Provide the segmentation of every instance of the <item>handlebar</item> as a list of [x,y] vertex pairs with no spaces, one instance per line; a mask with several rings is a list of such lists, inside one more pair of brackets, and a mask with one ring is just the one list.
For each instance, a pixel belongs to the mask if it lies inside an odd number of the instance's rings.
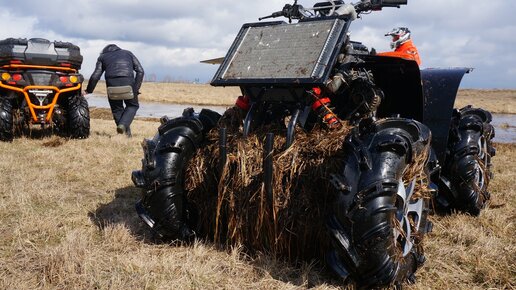
[[[314,15],[308,11],[310,10],[317,11],[326,8],[332,8],[334,9],[339,7],[345,5],[343,1],[339,1],[339,4],[333,2],[323,2],[317,4],[323,4],[327,3],[329,5],[326,7],[321,7],[323,6],[309,8],[305,8],[301,5],[297,4],[297,0],[294,0],[294,5],[286,4],[281,11],[275,12],[267,16],[258,18],[260,21],[268,18],[285,17],[289,19],[290,22],[293,19],[301,19],[312,16]],[[380,10],[384,7],[395,7],[399,8],[401,4],[402,5],[406,5],[409,0],[360,0],[360,2],[353,4],[353,8],[354,7],[357,14],[364,12],[375,10]]]
[[279,17],[283,16],[283,11],[277,11],[279,12],[275,12],[270,15],[258,18],[259,20],[260,21],[264,19],[273,18]]
[[362,1],[354,5],[357,10],[357,14],[358,13],[360,8],[364,10],[360,10],[360,12],[365,11],[376,10],[380,10],[385,7],[391,7],[400,8],[400,5],[407,5],[408,0],[362,0]]
[[[282,17],[280,16],[288,17],[292,15],[291,9],[292,11],[292,5],[288,4],[286,4],[281,11],[279,11],[275,12],[270,15],[264,17],[260,17],[259,19],[260,21],[264,19],[271,18]],[[293,4],[296,5],[298,4]]]
[[370,2],[379,2],[381,3],[377,3],[385,7],[398,7],[401,5],[407,5],[408,0],[374,0]]
[[260,21],[264,19],[271,18],[280,17],[282,16],[290,19],[301,19],[308,16],[306,11],[308,11],[301,5],[297,4],[297,0],[295,0],[293,5],[287,4],[285,5],[281,11],[279,11],[275,12],[270,15],[264,17],[260,17],[259,19]]

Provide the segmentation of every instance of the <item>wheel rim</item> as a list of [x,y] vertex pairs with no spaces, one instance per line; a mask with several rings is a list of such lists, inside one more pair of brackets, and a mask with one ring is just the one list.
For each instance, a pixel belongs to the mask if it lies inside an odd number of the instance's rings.
[[483,161],[485,164],[487,161],[487,143],[484,137],[480,137],[478,141],[478,145],[479,151],[478,155],[479,159]]
[[479,150],[478,157],[480,162],[477,163],[475,170],[475,183],[478,187],[479,190],[483,190],[485,182],[484,175],[485,174],[484,170],[484,166],[486,166],[488,161],[487,144],[486,140],[484,137],[480,137],[478,142],[478,146]]
[[414,193],[415,184],[416,180],[414,178],[405,188],[403,181],[400,179],[398,183],[397,196],[398,198],[396,219],[397,217],[397,225],[394,229],[394,237],[396,242],[401,249],[403,257],[409,254],[414,245],[414,241],[413,232],[418,234],[420,226],[421,218],[423,210],[423,199],[419,198],[416,200],[411,200]]
[[483,190],[484,186],[484,171],[481,164],[477,164],[475,170],[475,183],[479,190]]

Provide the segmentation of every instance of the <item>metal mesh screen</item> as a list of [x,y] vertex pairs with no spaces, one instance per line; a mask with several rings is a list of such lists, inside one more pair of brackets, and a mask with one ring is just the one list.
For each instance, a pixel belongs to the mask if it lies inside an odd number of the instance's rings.
[[314,80],[322,78],[327,69],[336,48],[341,48],[338,44],[341,38],[345,21],[340,19],[331,19],[327,20],[303,22],[295,24],[278,24],[266,26],[244,27],[233,45],[232,50],[214,79],[226,81],[237,80],[235,81],[274,79],[276,84],[280,79]]

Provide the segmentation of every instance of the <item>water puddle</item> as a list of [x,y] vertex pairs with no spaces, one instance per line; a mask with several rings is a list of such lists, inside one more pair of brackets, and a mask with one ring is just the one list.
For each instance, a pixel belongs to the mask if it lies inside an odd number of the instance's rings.
[[[188,107],[192,107],[197,112],[204,108],[206,109],[210,109],[222,114],[227,108],[224,106],[203,106],[172,104],[163,103],[147,102],[139,102],[140,106],[137,112],[136,116],[141,117],[154,117],[159,118],[165,115],[171,118],[181,116],[184,109]],[[90,107],[109,108],[108,98],[96,95],[87,95],[86,98]]]
[[[181,116],[184,109],[188,107],[193,107],[196,112],[200,112],[200,110],[204,108],[213,110],[222,114],[228,107],[222,106],[197,106],[191,105],[169,104],[162,103],[140,102],[140,107],[137,112],[137,116],[142,117],[154,117],[159,118],[165,115],[171,118]],[[494,127],[495,125],[496,135],[493,141],[503,143],[516,143],[516,114],[493,114],[493,119],[492,123]],[[86,95],[90,107],[109,108],[109,104],[106,97],[95,95]]]
[[493,114],[493,120],[491,123],[495,128],[495,138],[493,139],[495,142],[506,143],[516,143],[516,114]]

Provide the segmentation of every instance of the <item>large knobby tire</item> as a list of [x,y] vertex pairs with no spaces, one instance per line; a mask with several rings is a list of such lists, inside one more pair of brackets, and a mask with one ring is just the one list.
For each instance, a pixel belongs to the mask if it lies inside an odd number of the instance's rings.
[[492,120],[492,115],[487,111],[481,109],[468,106],[454,112],[449,137],[448,148],[442,177],[444,186],[440,186],[444,190],[440,190],[439,205],[447,210],[457,209],[468,213],[472,215],[479,215],[481,211],[485,206],[490,197],[488,190],[488,185],[490,180],[493,176],[491,159],[496,153],[492,143],[492,139],[495,134],[494,128],[490,123]]
[[414,162],[419,162],[421,168],[425,169],[429,150],[430,132],[426,126],[414,120],[394,118],[377,121],[357,130],[348,137],[344,145],[345,154],[343,171],[332,176],[332,182],[339,191],[334,203],[332,214],[329,219],[328,226],[333,242],[334,251],[328,254],[328,263],[342,278],[350,278],[361,288],[370,288],[397,285],[405,281],[413,281],[415,271],[425,261],[421,242],[425,233],[430,230],[431,223],[427,221],[428,207],[428,198],[415,191],[415,184],[427,183],[426,179],[419,175],[408,178],[406,172]]
[[90,118],[89,109],[87,101],[84,96],[80,95],[76,95],[69,98],[66,110],[67,117],[66,124],[66,130],[67,134],[70,138],[77,139],[84,139],[89,137],[90,131]]
[[144,154],[141,170],[133,171],[132,180],[137,187],[143,188],[143,197],[136,205],[137,212],[142,219],[160,239],[167,240],[191,241],[195,236],[194,228],[198,218],[186,199],[185,184],[185,170],[188,163],[201,144],[207,132],[214,127],[220,118],[220,114],[209,110],[202,110],[198,116],[191,110],[186,109],[182,117],[169,120],[162,120],[162,125],[158,128],[158,132],[153,139],[146,139],[142,144]]
[[14,136],[13,125],[13,109],[11,101],[8,99],[0,97],[0,141],[4,141],[9,142],[13,141]]

